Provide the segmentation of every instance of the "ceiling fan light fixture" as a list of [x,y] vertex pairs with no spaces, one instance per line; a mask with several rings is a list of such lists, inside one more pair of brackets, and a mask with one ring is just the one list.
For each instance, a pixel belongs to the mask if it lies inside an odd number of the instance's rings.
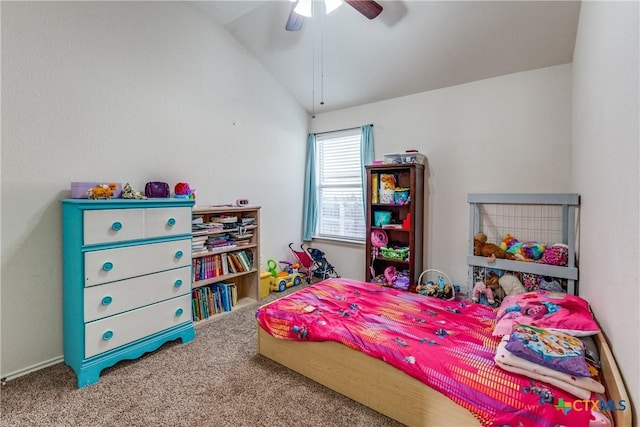
[[312,15],[312,0],[299,0],[297,5],[294,10],[296,14],[302,15],[300,16],[311,17]]
[[325,13],[328,14],[330,13],[339,7],[343,4],[343,0],[324,0],[325,9]]

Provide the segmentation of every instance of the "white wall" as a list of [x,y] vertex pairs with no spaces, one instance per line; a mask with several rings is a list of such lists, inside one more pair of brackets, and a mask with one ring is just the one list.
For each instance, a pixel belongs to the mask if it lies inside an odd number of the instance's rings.
[[[457,283],[466,283],[469,209],[466,200],[467,192],[569,192],[571,187],[571,64],[514,74],[318,115],[311,123],[313,133],[373,123],[377,159],[382,159],[383,153],[417,149],[428,157],[426,172],[427,188],[425,197],[426,227],[424,267],[443,270]],[[363,248],[340,245],[333,247],[324,243],[321,248],[342,276],[364,279],[365,270]]]
[[62,349],[61,220],[59,198],[68,197],[71,181],[102,181],[129,182],[139,191],[147,181],[188,182],[198,190],[198,204],[235,201],[240,196],[262,206],[262,248],[265,256],[279,259],[288,253],[287,243],[300,239],[302,184],[308,115],[233,37],[195,10],[178,2],[2,2],[2,165],[1,377],[19,374],[61,359]]
[[573,141],[574,187],[583,196],[580,223],[580,293],[593,303],[593,309],[613,348],[628,390],[636,408],[640,399],[640,342],[638,305],[640,301],[639,259],[640,227],[639,177],[640,163],[639,101],[640,91],[639,49],[640,25],[638,2],[582,2],[574,59],[573,102]]

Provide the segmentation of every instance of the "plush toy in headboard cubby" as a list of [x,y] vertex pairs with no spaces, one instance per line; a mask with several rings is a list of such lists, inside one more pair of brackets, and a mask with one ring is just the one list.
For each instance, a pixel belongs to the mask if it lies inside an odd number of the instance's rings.
[[487,237],[485,233],[479,232],[474,235],[474,256],[483,256],[489,258],[489,262],[493,262],[496,258],[514,260],[516,259],[515,255],[509,253],[502,249],[498,245],[491,243],[487,243]]

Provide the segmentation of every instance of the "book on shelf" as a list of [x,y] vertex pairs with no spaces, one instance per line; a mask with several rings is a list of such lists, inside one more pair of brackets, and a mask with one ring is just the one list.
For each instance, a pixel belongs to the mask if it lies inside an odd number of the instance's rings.
[[250,271],[252,267],[250,261],[245,252],[246,251],[239,251],[237,254],[238,257],[243,266],[245,272],[246,271]]
[[230,253],[227,254],[227,263],[228,269],[230,273],[237,273],[237,271],[234,263],[233,262],[232,258]]
[[229,269],[228,258],[227,253],[222,253],[221,256],[221,262],[222,270],[222,274],[225,275],[229,274]]
[[218,313],[225,311],[229,311],[233,304],[233,296],[231,292],[226,292],[230,295],[227,303],[224,302],[227,297],[223,295],[225,287],[215,284],[213,285],[205,286],[192,291],[192,317],[193,321],[199,321],[204,320]]
[[236,273],[244,272],[245,270],[236,253],[228,253],[228,258],[230,259],[234,269]]
[[235,283],[231,283],[229,286],[229,287],[231,291],[231,302],[232,306],[233,306],[237,305],[238,299],[238,291],[237,286]]
[[223,311],[227,312],[232,310],[232,300],[230,288],[228,283],[221,282],[212,285],[212,287],[218,290],[220,294],[221,304]]
[[192,278],[194,282],[208,279],[226,274],[228,274],[228,266],[226,261],[223,261],[223,254],[213,254],[206,256],[192,259]]
[[373,205],[378,203],[379,185],[379,180],[378,182],[379,175],[376,173],[372,173],[371,176],[371,191],[372,201]]

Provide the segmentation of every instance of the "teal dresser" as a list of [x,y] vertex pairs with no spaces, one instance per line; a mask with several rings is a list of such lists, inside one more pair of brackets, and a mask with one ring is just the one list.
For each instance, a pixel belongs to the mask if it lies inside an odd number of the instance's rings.
[[135,359],[147,352],[155,350],[167,341],[179,339],[185,344],[195,338],[191,309],[191,227],[193,199],[159,199],[137,200],[120,199],[104,200],[62,199],[63,234],[63,302],[64,362],[74,370],[79,388],[96,383],[102,370],[124,359]]

